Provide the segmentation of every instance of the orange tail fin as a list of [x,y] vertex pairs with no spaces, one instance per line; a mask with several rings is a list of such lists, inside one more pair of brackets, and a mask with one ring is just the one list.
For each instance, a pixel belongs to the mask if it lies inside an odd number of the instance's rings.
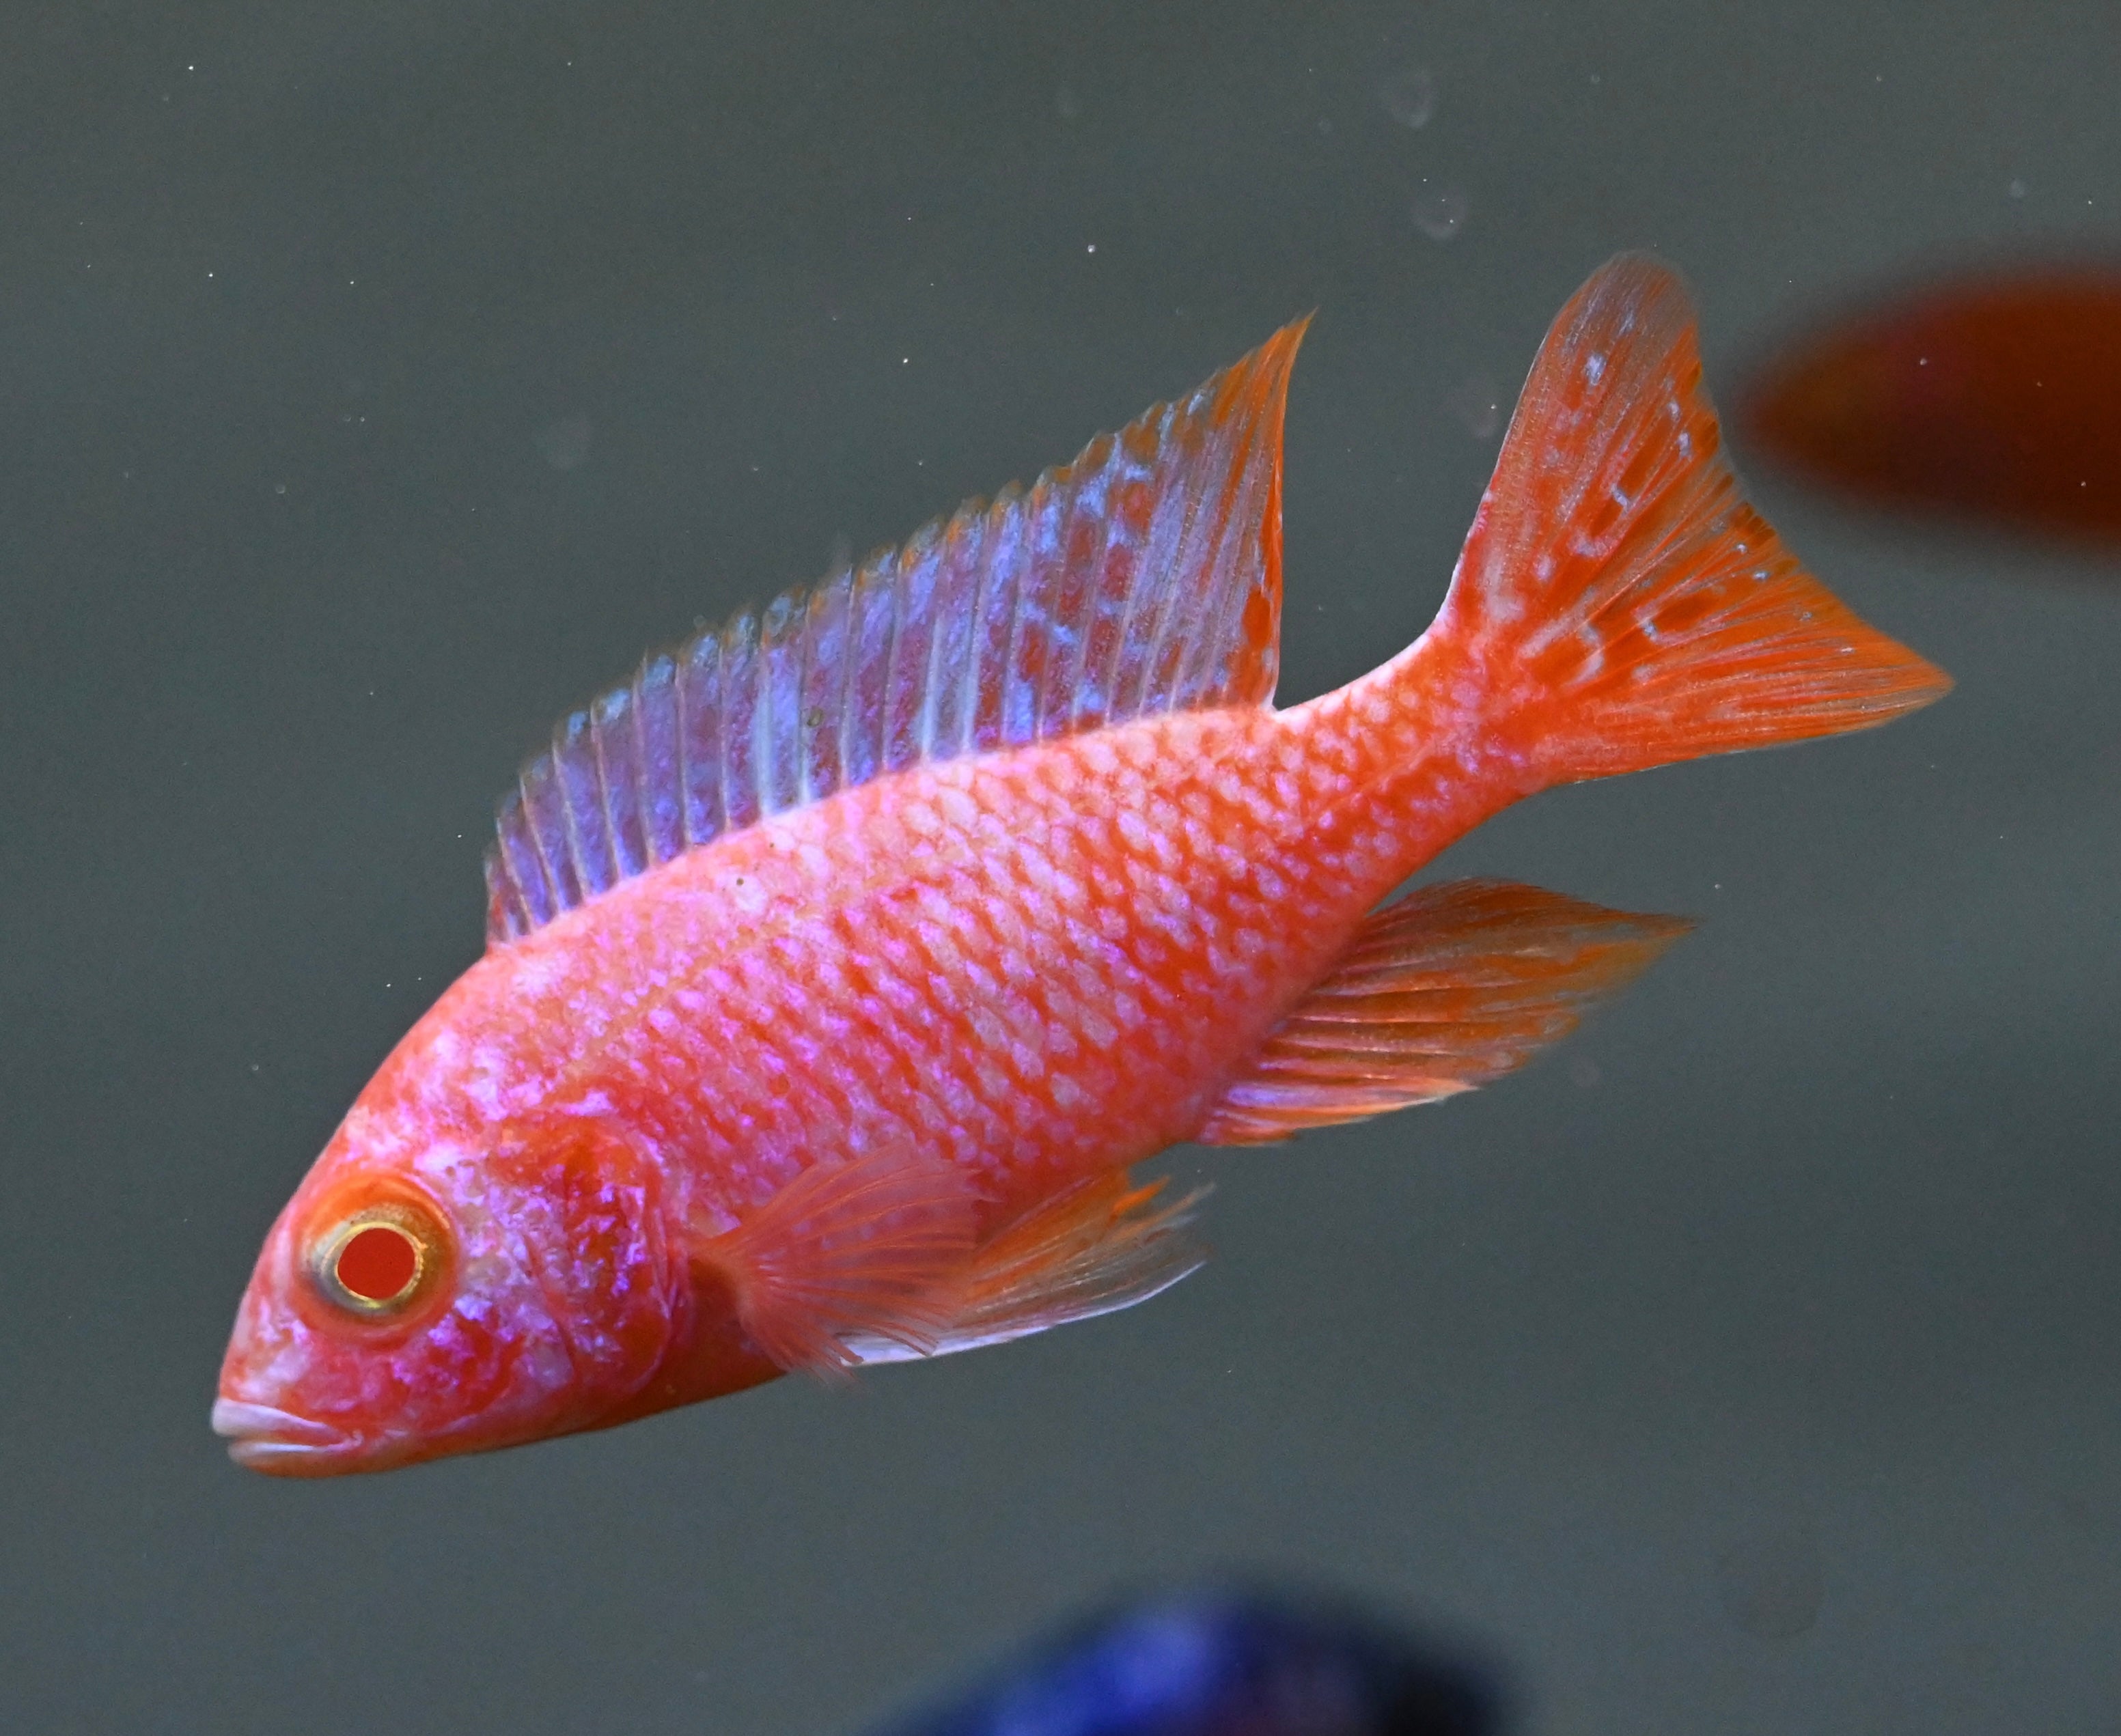
[[1806,573],[1743,495],[1722,453],[1718,422],[1702,385],[1693,314],[1678,277],[1651,258],[1631,254],[1608,263],[1577,293],[1551,328],[1521,398],[1497,467],[1466,543],[1444,607],[1420,648],[1429,656],[1471,661],[1489,725],[1525,756],[1534,783],[1564,782],[1877,725],[1940,697],[1951,684],[1942,671],[1862,621]]

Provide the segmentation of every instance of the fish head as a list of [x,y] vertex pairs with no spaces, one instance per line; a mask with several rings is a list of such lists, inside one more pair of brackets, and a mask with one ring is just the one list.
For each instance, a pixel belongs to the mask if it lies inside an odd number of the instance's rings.
[[212,1417],[236,1462],[275,1475],[317,1476],[377,1469],[597,1426],[650,1379],[690,1303],[682,1259],[664,1227],[659,1170],[625,1131],[594,1117],[558,1116],[420,1138],[357,1106],[271,1229],[237,1314]]

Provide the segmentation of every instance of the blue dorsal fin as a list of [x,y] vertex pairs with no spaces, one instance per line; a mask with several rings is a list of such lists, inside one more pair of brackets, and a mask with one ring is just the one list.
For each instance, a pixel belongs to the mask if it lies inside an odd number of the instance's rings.
[[1051,739],[1158,713],[1270,702],[1276,677],[1281,594],[1280,481],[1283,410],[1289,370],[1307,321],[1298,321],[1180,403],[1155,406],[1117,435],[1100,435],[1070,464],[925,527],[904,544],[646,660],[632,681],[565,719],[502,801],[486,865],[490,946],[515,939],[622,880],[767,817],[911,766]]

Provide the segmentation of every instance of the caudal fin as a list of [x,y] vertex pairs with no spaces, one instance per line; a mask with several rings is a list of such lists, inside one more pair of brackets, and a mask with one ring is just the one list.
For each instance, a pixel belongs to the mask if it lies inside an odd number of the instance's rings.
[[1569,781],[1877,725],[1939,698],[1951,685],[1944,673],[1858,618],[1807,573],[1746,499],[1722,453],[1719,427],[1702,384],[1693,312],[1677,276],[1648,256],[1624,255],[1598,270],[1559,315],[1540,352],[1425,651],[1468,662],[1485,715],[1541,782]]

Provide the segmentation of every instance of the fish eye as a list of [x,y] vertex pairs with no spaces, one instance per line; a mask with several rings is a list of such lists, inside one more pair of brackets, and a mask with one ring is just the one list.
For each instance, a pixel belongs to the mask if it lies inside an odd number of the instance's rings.
[[311,1278],[323,1296],[339,1308],[360,1315],[375,1317],[399,1314],[429,1288],[441,1264],[440,1231],[427,1212],[411,1205],[388,1202],[360,1210],[339,1221],[315,1244],[308,1263]]

